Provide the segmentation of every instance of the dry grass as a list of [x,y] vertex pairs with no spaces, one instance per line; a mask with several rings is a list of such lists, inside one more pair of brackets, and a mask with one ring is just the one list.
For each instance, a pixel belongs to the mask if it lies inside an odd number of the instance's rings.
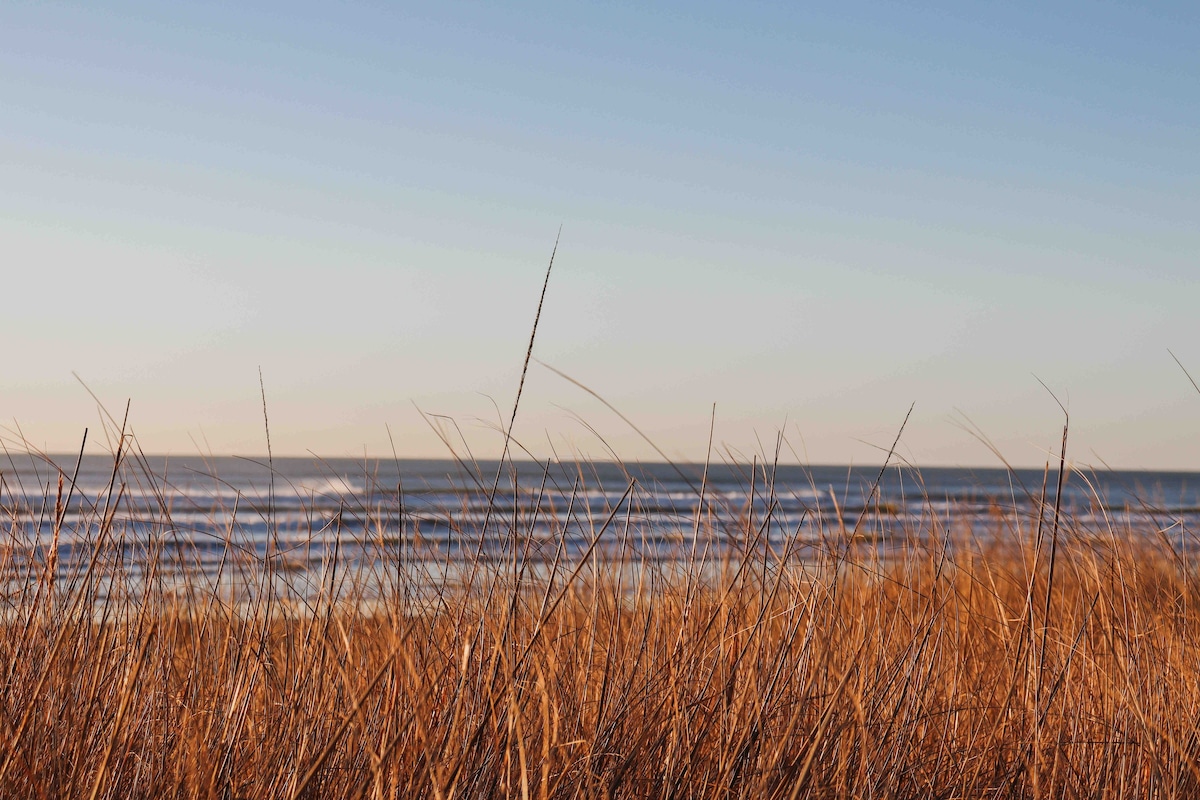
[[[12,527],[0,561],[8,581],[0,632],[0,796],[21,798],[528,797],[1194,797],[1200,794],[1200,617],[1195,568],[1154,531],[1106,529],[1098,534],[1044,507],[1040,523],[1000,514],[988,531],[956,529],[926,513],[884,559],[863,536],[838,535],[816,550],[767,543],[771,505],[745,516],[740,545],[720,561],[655,561],[638,555],[636,526],[604,534],[619,544],[575,558],[533,562],[510,522],[511,563],[476,563],[469,585],[398,577],[369,600],[363,573],[327,571],[319,592],[303,597],[280,587],[277,560],[231,555],[243,587],[236,598],[195,577],[166,582],[164,559],[152,541],[132,558],[119,510],[125,491],[116,479],[70,532],[63,530],[65,498],[47,498],[55,535],[80,534],[91,555],[66,572],[21,532],[23,509],[5,505]],[[401,557],[380,543],[380,561]]]

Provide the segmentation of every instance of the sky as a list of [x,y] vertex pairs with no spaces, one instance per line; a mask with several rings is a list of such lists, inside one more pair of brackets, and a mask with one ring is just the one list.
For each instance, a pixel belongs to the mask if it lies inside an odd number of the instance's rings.
[[912,406],[896,455],[918,465],[1040,465],[1057,456],[1065,405],[1070,415],[1069,458],[1082,465],[1200,471],[1200,395],[1173,357],[1200,379],[1200,6],[1184,3],[320,3],[215,3],[5,3],[0,10],[0,310],[0,444],[66,453],[77,450],[85,427],[100,450],[104,416],[124,417],[146,453],[263,454],[267,449],[263,395],[274,455],[433,457],[501,452],[549,257],[562,231],[512,438],[518,456],[692,460],[717,459],[772,455],[782,432],[784,462],[879,464]]

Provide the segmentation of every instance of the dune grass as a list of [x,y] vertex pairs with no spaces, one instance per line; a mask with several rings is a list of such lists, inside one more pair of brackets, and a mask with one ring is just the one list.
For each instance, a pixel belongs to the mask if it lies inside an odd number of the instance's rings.
[[[0,608],[0,796],[18,798],[419,798],[1200,797],[1200,594],[1191,557],[1156,531],[1081,524],[1046,502],[1030,517],[998,510],[985,530],[913,508],[905,535],[883,550],[857,526],[843,525],[818,548],[768,541],[774,486],[743,515],[740,530],[713,530],[698,515],[693,533],[725,545],[714,562],[682,547],[678,559],[658,560],[637,546],[638,525],[622,523],[620,504],[591,530],[598,546],[569,557],[561,549],[533,558],[521,518],[493,518],[494,535],[508,537],[509,561],[467,563],[454,581],[397,570],[386,581],[328,563],[308,595],[288,590],[280,560],[232,552],[220,569],[239,575],[238,592],[172,566],[153,539],[133,551],[122,505],[137,458],[117,455],[111,486],[65,528],[71,492],[70,469],[39,511],[3,500],[9,530],[0,547],[5,592]],[[35,514],[52,521],[53,541],[70,536],[89,553],[68,570],[55,562],[59,548],[31,540],[24,525]],[[402,531],[379,530],[376,563],[388,566],[416,544]],[[164,498],[159,514],[167,531],[171,508]]]

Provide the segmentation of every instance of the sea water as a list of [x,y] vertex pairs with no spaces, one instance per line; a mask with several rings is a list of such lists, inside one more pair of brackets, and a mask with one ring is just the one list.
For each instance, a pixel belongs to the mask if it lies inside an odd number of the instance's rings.
[[933,545],[958,533],[974,537],[1047,535],[1055,514],[1069,535],[1101,538],[1129,534],[1156,537],[1182,553],[1194,550],[1200,514],[1200,473],[1068,470],[1060,498],[1058,470],[779,465],[766,462],[702,464],[587,462],[508,463],[436,460],[124,456],[115,469],[113,457],[8,455],[0,464],[0,554],[7,582],[29,580],[40,565],[52,563],[61,581],[80,575],[96,552],[116,553],[119,568],[135,576],[153,564],[156,576],[225,578],[238,565],[261,563],[303,582],[319,581],[334,562],[374,574],[402,563],[426,577],[444,577],[464,564],[534,564],[569,563],[582,555],[661,563],[723,558],[753,549],[775,557],[814,558],[851,542],[886,553],[889,548]]

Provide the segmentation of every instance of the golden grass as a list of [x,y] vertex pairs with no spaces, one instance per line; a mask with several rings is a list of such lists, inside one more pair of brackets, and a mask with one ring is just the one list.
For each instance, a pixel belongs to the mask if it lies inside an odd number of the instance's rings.
[[[1194,565],[1153,530],[1089,529],[1047,507],[1038,522],[1000,513],[985,532],[926,515],[883,558],[869,536],[838,534],[815,550],[765,542],[771,507],[745,516],[739,544],[720,560],[659,562],[636,554],[637,524],[616,538],[625,545],[534,565],[511,523],[511,563],[475,562],[472,581],[441,584],[402,576],[369,599],[362,574],[344,570],[309,598],[279,588],[277,563],[238,556],[244,592],[223,594],[197,577],[165,582],[163,556],[151,547],[132,569],[123,546],[120,481],[78,523],[92,556],[64,575],[50,550],[34,548],[19,534],[22,510],[6,507],[13,524],[0,563],[8,582],[0,620],[0,796],[19,798],[116,798],[865,797],[1200,797],[1200,597]],[[65,519],[62,497],[49,499],[57,539]],[[399,558],[395,545],[380,545],[380,559]]]

